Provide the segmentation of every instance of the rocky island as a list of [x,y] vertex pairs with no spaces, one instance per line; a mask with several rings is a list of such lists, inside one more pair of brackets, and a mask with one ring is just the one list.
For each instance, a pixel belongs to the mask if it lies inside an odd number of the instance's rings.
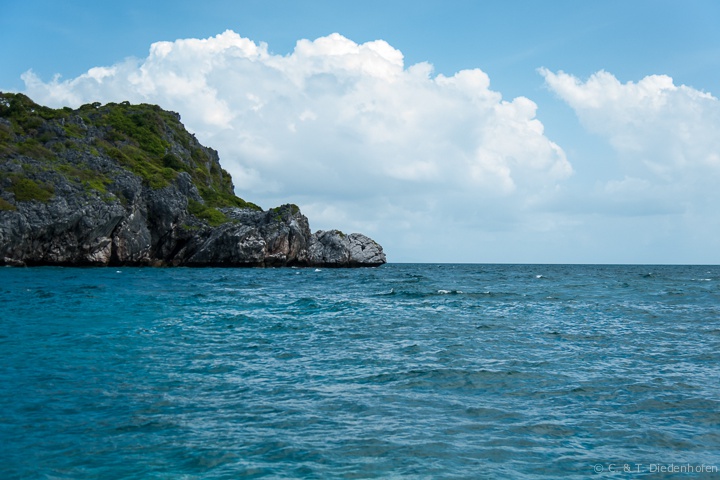
[[230,175],[222,168],[216,151],[200,144],[182,125],[179,115],[154,105],[109,104],[89,103],[77,109],[53,109],[38,105],[22,94],[0,93],[0,265],[131,266],[209,266],[260,267],[293,266],[338,267],[379,266],[387,261],[381,245],[360,233],[345,234],[337,230],[311,232],[308,220],[294,204],[265,210],[236,196]]

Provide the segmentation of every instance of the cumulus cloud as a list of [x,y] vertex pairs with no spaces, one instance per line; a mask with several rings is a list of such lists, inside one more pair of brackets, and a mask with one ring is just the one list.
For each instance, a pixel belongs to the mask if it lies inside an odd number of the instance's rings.
[[540,69],[547,86],[573,109],[583,126],[590,132],[607,140],[618,155],[605,158],[610,179],[585,188],[580,196],[575,190],[575,217],[584,221],[583,229],[598,232],[596,238],[605,239],[599,248],[617,251],[612,255],[619,261],[666,261],[679,258],[689,262],[705,262],[716,257],[718,232],[717,211],[720,193],[716,186],[720,173],[720,101],[712,95],[685,85],[676,85],[671,77],[664,75],[649,75],[637,81],[620,82],[611,72],[599,71],[584,81],[570,74]]
[[217,149],[224,167],[232,173],[239,195],[268,207],[284,202],[298,202],[317,227],[363,228],[365,232],[418,231],[426,226],[458,221],[476,225],[520,215],[571,175],[572,169],[562,149],[545,136],[542,123],[536,118],[537,104],[522,96],[508,101],[491,89],[489,77],[479,69],[461,71],[451,76],[435,75],[429,63],[404,66],[403,53],[381,40],[358,44],[336,33],[313,41],[301,39],[287,56],[271,53],[267,46],[228,31],[211,38],[154,43],[145,59],[128,59],[108,67],[95,67],[79,77],[65,80],[57,77],[45,83],[30,71],[23,75],[27,94],[41,104],[77,106],[89,102],[129,101],[154,103],[181,113],[184,123],[203,143]]
[[716,175],[720,170],[720,102],[712,95],[684,85],[675,85],[671,77],[664,75],[650,75],[637,82],[622,83],[613,75],[604,71],[597,72],[584,82],[572,75],[562,72],[555,73],[541,68],[541,73],[550,89],[571,106],[584,126],[592,132],[607,138],[633,173],[661,181],[676,183],[680,180],[688,182],[701,179],[709,173]]

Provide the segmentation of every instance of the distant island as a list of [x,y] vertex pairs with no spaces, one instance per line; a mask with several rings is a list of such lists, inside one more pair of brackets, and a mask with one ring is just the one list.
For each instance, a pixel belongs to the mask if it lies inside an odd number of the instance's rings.
[[308,220],[296,205],[289,204],[265,210],[236,196],[230,174],[222,168],[216,151],[200,144],[182,125],[179,114],[146,104],[89,103],[77,109],[54,109],[38,105],[23,94],[0,93],[0,265],[128,266],[339,267],[379,266],[387,261],[381,245],[359,233],[345,234],[337,230],[311,232]]

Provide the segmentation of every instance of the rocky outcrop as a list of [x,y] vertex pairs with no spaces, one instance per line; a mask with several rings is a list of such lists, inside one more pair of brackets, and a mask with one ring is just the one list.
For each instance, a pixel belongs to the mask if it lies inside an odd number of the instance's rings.
[[385,256],[381,246],[366,236],[358,233],[354,233],[347,235],[337,230],[319,231],[312,235],[307,251],[309,262],[315,265],[328,266],[340,266],[349,267],[366,264],[375,265],[385,263]]
[[294,204],[264,210],[235,196],[230,176],[221,168],[215,151],[199,144],[180,124],[178,115],[145,105],[88,105],[76,110],[52,110],[37,105],[21,95],[0,94],[0,265],[114,265],[275,267],[289,266],[353,267],[382,265],[386,260],[381,246],[363,234],[344,234],[336,230],[311,233],[308,220]]

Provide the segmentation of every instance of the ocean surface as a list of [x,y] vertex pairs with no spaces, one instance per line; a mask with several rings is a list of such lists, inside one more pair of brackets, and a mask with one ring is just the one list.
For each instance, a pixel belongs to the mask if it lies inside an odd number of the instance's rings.
[[390,264],[374,269],[10,268],[0,268],[0,479],[20,479],[455,478],[720,478],[720,266],[447,265]]

